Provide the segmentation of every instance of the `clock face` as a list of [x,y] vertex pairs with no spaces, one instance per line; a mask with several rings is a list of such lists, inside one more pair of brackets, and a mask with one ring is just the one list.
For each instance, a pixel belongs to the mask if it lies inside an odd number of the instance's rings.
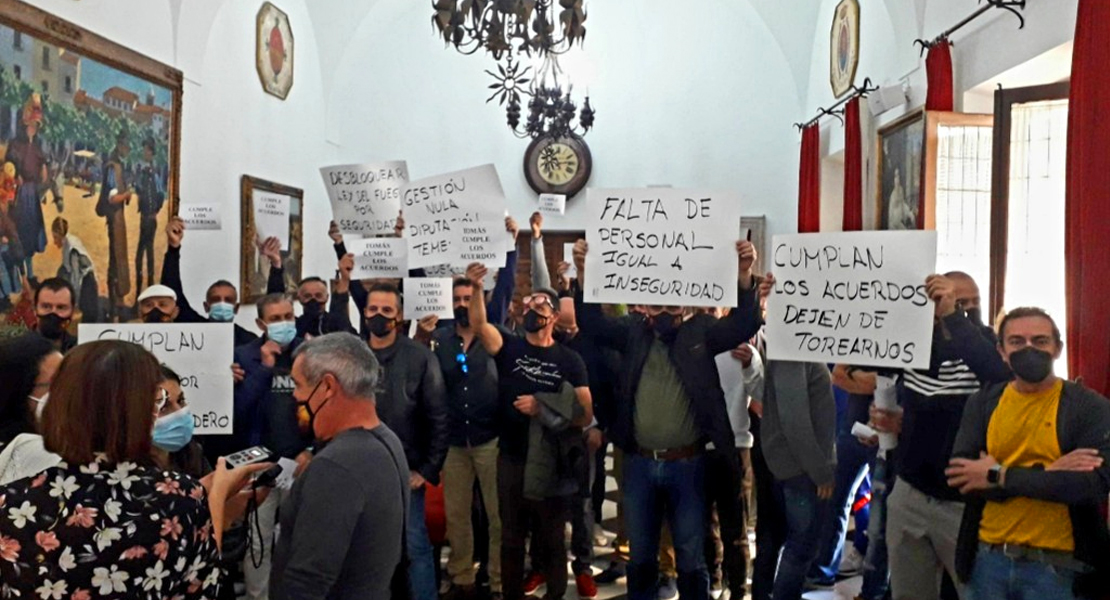
[[526,178],[530,186],[538,193],[564,194],[571,198],[586,185],[592,170],[592,159],[589,148],[581,137],[574,135],[569,137],[557,139],[543,138],[535,140],[531,143],[525,154],[524,167]]
[[537,158],[537,168],[542,179],[550,185],[563,185],[570,181],[578,171],[580,165],[578,156],[573,149],[563,143],[552,143],[541,150]]

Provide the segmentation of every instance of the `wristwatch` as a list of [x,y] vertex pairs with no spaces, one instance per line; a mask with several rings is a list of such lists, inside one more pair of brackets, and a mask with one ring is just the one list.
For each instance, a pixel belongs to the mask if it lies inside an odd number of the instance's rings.
[[987,473],[987,481],[992,485],[1001,487],[1001,480],[1002,466],[996,464],[989,469]]

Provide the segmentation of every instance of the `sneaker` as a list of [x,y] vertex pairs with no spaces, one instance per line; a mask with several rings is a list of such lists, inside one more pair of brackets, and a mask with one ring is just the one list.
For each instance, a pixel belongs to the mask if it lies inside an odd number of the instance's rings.
[[620,579],[625,577],[626,573],[626,566],[624,562],[612,561],[608,567],[594,578],[595,583],[603,585],[611,585],[615,583]]
[[839,566],[838,575],[841,577],[849,577],[857,575],[862,571],[864,561],[864,557],[856,548],[854,544],[848,544]]
[[657,596],[658,600],[675,600],[678,596],[677,582],[675,578],[667,577],[661,577],[658,584]]
[[545,583],[545,577],[543,574],[536,572],[532,572],[525,580],[523,587],[523,591],[525,595],[532,595],[539,587]]
[[585,600],[592,600],[597,597],[598,591],[594,579],[590,573],[586,572],[577,575],[575,579],[577,592],[580,599]]

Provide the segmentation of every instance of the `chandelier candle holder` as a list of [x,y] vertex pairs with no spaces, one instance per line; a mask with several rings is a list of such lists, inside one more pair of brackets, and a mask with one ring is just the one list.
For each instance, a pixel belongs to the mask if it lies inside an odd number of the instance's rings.
[[485,48],[497,62],[516,51],[531,56],[534,52],[541,56],[564,53],[576,43],[581,44],[586,36],[585,22],[587,17],[582,0],[483,0],[435,0],[433,4],[434,14],[431,20],[447,45],[453,45],[458,52],[469,55]]

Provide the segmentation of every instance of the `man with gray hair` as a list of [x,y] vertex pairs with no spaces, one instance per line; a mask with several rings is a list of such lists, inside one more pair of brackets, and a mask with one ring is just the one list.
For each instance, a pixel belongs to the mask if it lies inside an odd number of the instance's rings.
[[[409,469],[400,440],[378,417],[375,398],[379,370],[378,361],[365,343],[348,333],[331,333],[303,343],[296,352],[292,370],[299,423],[317,439],[318,453],[297,478],[281,509],[281,533],[274,555],[270,586],[271,596],[278,600],[389,598],[401,560],[409,493]],[[408,585],[403,576],[399,585]]]

